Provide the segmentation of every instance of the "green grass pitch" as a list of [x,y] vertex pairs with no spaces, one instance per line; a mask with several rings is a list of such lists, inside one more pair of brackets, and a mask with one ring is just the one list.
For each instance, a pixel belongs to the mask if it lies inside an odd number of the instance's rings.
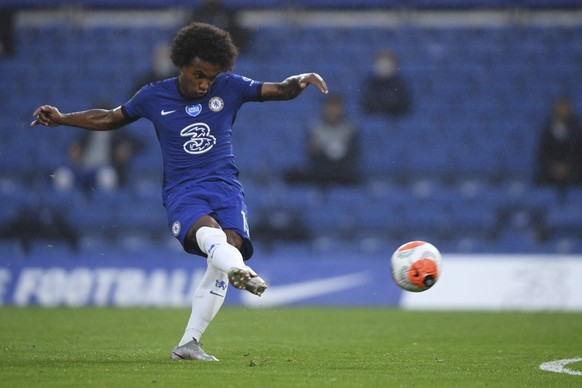
[[[222,361],[215,363],[169,360],[169,353],[180,337],[190,311],[179,309],[124,309],[92,308],[72,309],[0,308],[0,387],[177,387],[440,387],[582,387],[582,375],[547,372],[539,369],[541,362],[582,357],[582,313],[564,313],[414,312],[380,308],[288,308],[261,310],[226,307],[220,313],[203,338],[204,349]],[[582,361],[567,365],[570,370],[582,372]]]

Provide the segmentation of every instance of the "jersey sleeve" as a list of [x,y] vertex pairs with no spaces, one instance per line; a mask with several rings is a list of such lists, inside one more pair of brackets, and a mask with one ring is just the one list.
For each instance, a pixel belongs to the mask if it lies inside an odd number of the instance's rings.
[[232,74],[231,77],[232,82],[235,84],[240,94],[239,93],[242,102],[257,101],[262,101],[260,93],[263,82],[257,81],[240,75]]
[[122,105],[122,111],[127,118],[130,119],[136,120],[142,117],[146,116],[146,110],[148,97],[149,85],[146,85],[139,90],[133,97]]

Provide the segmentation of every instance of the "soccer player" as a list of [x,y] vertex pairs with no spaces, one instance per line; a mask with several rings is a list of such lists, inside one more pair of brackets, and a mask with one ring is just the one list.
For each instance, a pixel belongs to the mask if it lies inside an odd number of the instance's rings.
[[171,57],[179,72],[179,76],[144,85],[129,101],[112,110],[94,109],[64,114],[50,104],[38,107],[33,114],[35,118],[31,125],[57,126],[64,125],[99,131],[115,130],[143,117],[154,123],[164,162],[163,203],[167,211],[169,227],[186,252],[207,257],[207,269],[193,297],[192,311],[183,337],[171,353],[171,359],[219,361],[201,349],[199,342],[204,332],[222,306],[229,283],[238,288],[259,296],[266,290],[268,284],[243,262],[251,257],[253,248],[250,238],[242,187],[238,179],[239,171],[234,161],[231,134],[237,112],[244,103],[252,101],[289,100],[298,96],[308,85],[313,85],[323,93],[329,93],[325,82],[317,73],[308,73],[292,76],[281,82],[260,82],[230,73],[239,52],[228,32],[209,24],[192,23],[179,30],[173,40]]

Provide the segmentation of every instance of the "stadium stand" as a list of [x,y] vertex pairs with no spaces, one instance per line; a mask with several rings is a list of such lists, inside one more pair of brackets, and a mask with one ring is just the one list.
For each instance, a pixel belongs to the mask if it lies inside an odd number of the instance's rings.
[[[311,238],[302,245],[327,250],[383,251],[406,240],[427,239],[447,252],[582,252],[582,195],[578,187],[561,196],[554,188],[532,186],[531,175],[537,136],[552,100],[561,93],[570,94],[576,107],[582,107],[582,96],[577,83],[582,55],[582,26],[521,25],[441,27],[408,24],[396,27],[302,27],[289,24],[278,26],[258,26],[250,52],[241,58],[234,71],[261,80],[279,80],[290,74],[309,69],[324,74],[332,91],[342,91],[351,115],[362,130],[366,181],[361,187],[332,189],[323,193],[312,187],[289,188],[281,182],[283,171],[302,164],[306,120],[316,115],[320,97],[312,92],[288,104],[248,104],[241,112],[235,126],[235,147],[251,214],[258,218],[275,208],[285,208],[304,216]],[[174,27],[121,27],[52,23],[17,26],[17,53],[0,61],[0,110],[2,138],[0,142],[0,218],[4,224],[35,190],[48,201],[67,208],[75,227],[89,240],[123,247],[171,245],[160,195],[161,160],[151,125],[141,120],[127,129],[144,137],[148,148],[132,161],[132,187],[112,193],[96,193],[88,199],[76,194],[63,195],[52,191],[49,174],[66,159],[66,147],[77,129],[28,128],[31,113],[39,104],[50,103],[68,111],[85,109],[101,98],[121,103],[132,95],[133,78],[147,70],[150,47],[171,37]],[[360,83],[376,50],[387,46],[399,55],[403,73],[411,85],[414,101],[413,115],[394,122],[366,116],[358,109]],[[13,242],[0,240],[0,252],[14,252]]]

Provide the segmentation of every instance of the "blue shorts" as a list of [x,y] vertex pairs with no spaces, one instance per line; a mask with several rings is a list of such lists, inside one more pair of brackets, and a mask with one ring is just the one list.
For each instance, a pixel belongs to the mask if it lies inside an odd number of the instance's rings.
[[208,181],[195,184],[173,192],[165,202],[169,225],[172,233],[181,243],[185,251],[205,257],[208,256],[200,250],[197,244],[192,244],[195,246],[185,245],[185,239],[187,234],[196,221],[203,216],[208,215],[215,219],[222,228],[234,230],[244,239],[241,251],[244,260],[249,259],[253,253],[253,248],[250,236],[247,219],[247,210],[244,200],[244,195],[241,190],[222,181]]

